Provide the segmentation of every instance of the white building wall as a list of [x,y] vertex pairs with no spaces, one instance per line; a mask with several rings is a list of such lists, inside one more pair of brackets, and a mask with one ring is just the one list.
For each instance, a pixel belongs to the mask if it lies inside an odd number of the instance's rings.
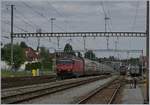
[[10,66],[4,61],[2,61],[0,62],[1,70],[9,70]]

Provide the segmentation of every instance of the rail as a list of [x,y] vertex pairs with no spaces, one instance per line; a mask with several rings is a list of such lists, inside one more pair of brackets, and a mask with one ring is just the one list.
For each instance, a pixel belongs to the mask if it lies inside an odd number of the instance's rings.
[[[76,80],[67,82],[61,82],[63,81],[56,83],[55,83],[52,85],[45,86],[41,86],[42,88],[37,87],[38,89],[29,90],[33,87],[30,87],[30,89],[26,88],[24,90],[26,91],[23,91],[23,88],[17,89],[12,91],[11,90],[9,95],[7,90],[6,93],[3,91],[2,90],[2,95],[1,99],[3,104],[5,103],[6,104],[11,103],[15,104],[13,103],[18,103],[32,99],[40,97],[45,95],[50,94],[61,91],[67,89],[78,86],[91,82],[97,81],[97,80],[106,78],[109,76],[95,76],[97,77],[82,78],[81,80],[77,80],[76,82]],[[33,88],[35,88],[34,86]]]
[[[93,97],[97,95],[95,94],[101,93],[103,90],[108,89],[112,89],[113,93],[111,94],[113,95],[107,96],[107,99],[110,99],[107,101],[104,102],[106,103],[89,103],[92,104],[112,104],[114,100],[115,99],[118,92],[121,86],[120,82],[116,84],[118,85],[113,88],[110,86],[114,85],[114,82],[118,80],[113,80],[107,83],[102,86],[101,86],[93,91],[91,92],[83,98],[82,99],[78,99],[80,100],[76,103],[79,104],[90,104],[86,102],[92,98]],[[103,95],[105,94],[104,92]]]

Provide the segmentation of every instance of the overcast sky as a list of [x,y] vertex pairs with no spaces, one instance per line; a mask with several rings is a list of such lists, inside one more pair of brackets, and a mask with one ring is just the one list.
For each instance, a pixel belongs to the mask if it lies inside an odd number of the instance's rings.
[[[103,6],[107,16],[111,19],[107,21],[107,32],[120,31],[126,32],[129,31],[134,31],[145,32],[146,28],[145,29],[146,17],[146,3],[144,0],[124,1],[111,1],[105,0],[105,2],[101,0],[46,0],[34,0],[26,1],[20,0],[16,1],[12,0],[2,0],[1,5],[1,36],[10,36],[10,7],[5,5],[15,4],[14,17],[14,32],[36,32],[36,29],[41,28],[43,32],[51,32],[51,25],[50,18],[54,17],[57,20],[54,20],[54,26],[53,31],[56,32],[98,32],[105,31],[104,23],[104,15]],[[136,49],[141,50],[143,49],[145,54],[145,38],[119,38],[119,40],[116,38],[109,38],[109,48],[115,48],[115,41],[118,41],[117,48],[120,49]],[[102,38],[86,38],[86,49],[106,49],[106,38]],[[70,43],[73,47],[73,49],[83,49],[83,38],[72,38],[70,41],[69,38],[60,38],[60,48],[63,49],[66,43]],[[40,46],[44,46],[48,48],[52,47],[58,50],[56,38],[52,38],[50,42],[48,38],[42,38],[40,41]],[[24,40],[27,44],[35,49],[37,46],[37,38],[29,38],[27,39],[14,39],[15,44],[16,43]],[[118,53],[111,53],[95,52],[97,57],[104,56],[116,56]],[[7,43],[11,40],[3,37],[1,39],[2,43]],[[119,53],[121,58],[127,57],[127,53]],[[133,53],[129,56],[136,57],[140,55]]]

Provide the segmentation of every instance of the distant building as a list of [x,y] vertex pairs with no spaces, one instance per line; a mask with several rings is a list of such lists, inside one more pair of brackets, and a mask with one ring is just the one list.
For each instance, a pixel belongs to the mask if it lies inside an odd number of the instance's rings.
[[140,56],[140,60],[139,58],[140,62],[141,65],[143,61],[143,66],[145,67],[147,63],[147,57],[145,56]]
[[1,70],[9,70],[10,68],[10,67],[5,61],[1,61],[0,64],[1,66]]
[[19,69],[21,71],[25,70],[26,63],[27,64],[33,62],[38,62],[40,60],[40,56],[39,52],[38,52],[30,47],[26,48],[25,49],[25,55],[27,60],[28,61],[24,62],[25,63],[21,65]]
[[28,61],[39,61],[40,57],[39,52],[36,51],[30,47],[26,48],[25,47],[25,52],[27,60]]
[[114,70],[119,71],[120,67],[122,64],[122,62],[118,61],[105,61],[104,63],[114,68]]

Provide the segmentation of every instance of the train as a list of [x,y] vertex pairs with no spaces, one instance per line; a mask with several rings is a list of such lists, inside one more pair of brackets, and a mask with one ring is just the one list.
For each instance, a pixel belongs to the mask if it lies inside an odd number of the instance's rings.
[[114,69],[111,67],[105,64],[99,63],[100,62],[90,60],[85,58],[73,57],[65,57],[61,58],[58,58],[56,61],[56,67],[57,77],[62,78],[60,79],[69,78],[76,77],[87,76],[96,75],[105,74],[109,74],[114,72]]
[[134,77],[137,76],[141,76],[142,74],[142,66],[138,65],[130,65],[129,67],[129,71],[130,75]]
[[127,67],[122,65],[121,67],[120,65],[120,75],[126,75],[127,71]]

